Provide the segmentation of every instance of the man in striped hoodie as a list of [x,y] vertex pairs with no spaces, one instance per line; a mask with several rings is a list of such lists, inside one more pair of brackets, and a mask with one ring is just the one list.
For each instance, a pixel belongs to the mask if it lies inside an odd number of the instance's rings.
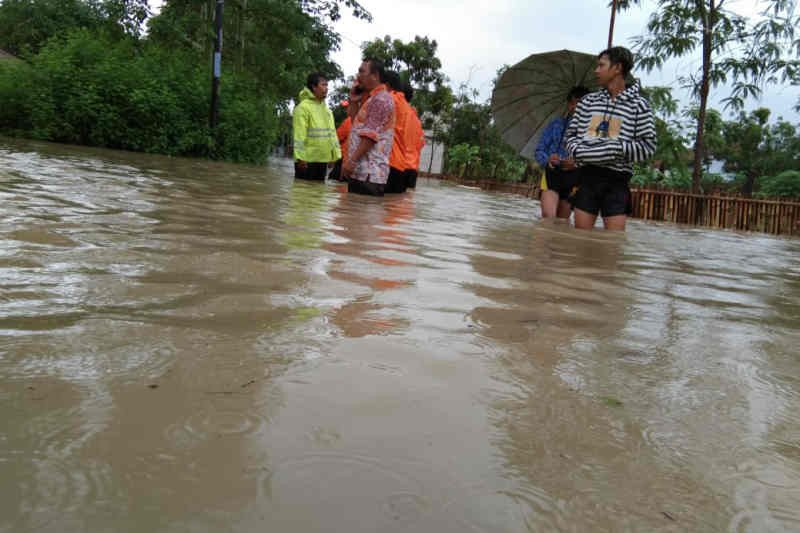
[[580,185],[570,200],[575,210],[575,227],[581,229],[593,228],[598,215],[602,215],[605,229],[624,230],[627,216],[631,210],[629,183],[633,170],[633,165],[652,157],[656,147],[656,134],[653,116],[649,103],[641,96],[638,83],[627,85],[625,81],[633,66],[633,55],[624,47],[613,47],[599,53],[595,73],[602,90],[583,96],[566,130],[565,141],[568,155],[576,161],[580,169]]

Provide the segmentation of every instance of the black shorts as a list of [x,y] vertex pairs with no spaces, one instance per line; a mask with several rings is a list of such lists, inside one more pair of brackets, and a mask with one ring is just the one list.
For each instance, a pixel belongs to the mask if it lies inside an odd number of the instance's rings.
[[295,163],[295,178],[298,179],[315,180],[324,181],[327,170],[327,163],[307,162],[305,169],[301,169],[297,163]]
[[404,173],[407,188],[415,188],[417,180],[418,174],[418,170],[405,170]]
[[403,193],[406,189],[406,180],[404,172],[394,167],[390,167],[390,171],[388,177],[385,189],[385,193]]
[[630,190],[628,185],[631,175],[627,173],[620,172],[597,166],[589,165],[580,169],[578,190],[570,197],[570,202],[574,208],[596,215],[600,214],[604,217],[623,215],[631,215],[632,209]]
[[578,171],[564,171],[558,168],[547,167],[545,171],[546,179],[547,189],[558,193],[560,200],[567,200],[572,193],[574,187],[578,186]]
[[385,184],[379,184],[367,181],[362,181],[350,178],[348,180],[348,192],[351,193],[361,194],[375,196],[384,196]]

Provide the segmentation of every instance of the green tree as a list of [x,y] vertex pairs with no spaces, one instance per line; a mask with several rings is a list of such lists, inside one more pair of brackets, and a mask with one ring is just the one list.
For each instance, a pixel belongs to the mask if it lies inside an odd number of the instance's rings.
[[147,0],[3,0],[0,4],[0,47],[15,54],[28,55],[37,53],[51,37],[64,35],[74,29],[102,30],[117,39],[125,35],[139,36],[150,13]]
[[[667,59],[686,56],[699,49],[703,58],[698,72],[691,72],[681,78],[684,85],[692,89],[699,102],[694,141],[693,191],[698,192],[701,186],[704,130],[709,91],[723,83],[731,83],[731,94],[725,99],[726,105],[740,110],[746,98],[759,95],[764,85],[796,76],[800,47],[794,37],[794,31],[800,19],[795,15],[793,0],[764,0],[766,7],[759,19],[752,21],[724,7],[726,0],[658,0],[658,6],[649,19],[646,33],[634,39],[639,58],[639,65],[647,71],[662,67]],[[620,10],[641,2],[641,0],[625,0],[620,3]]]
[[255,91],[253,79],[245,75],[229,75],[222,104],[220,126],[212,133],[208,127],[209,92],[207,67],[194,61],[192,55],[179,50],[167,50],[140,43],[133,38],[117,39],[79,29],[49,41],[29,62],[0,66],[0,130],[4,133],[60,142],[175,155],[203,156],[238,161],[263,162],[278,134],[275,99]]
[[[226,3],[223,33],[223,70],[255,79],[253,90],[276,101],[277,111],[280,116],[286,116],[289,100],[297,97],[309,72],[321,71],[333,79],[341,75],[341,68],[331,60],[330,53],[340,46],[340,37],[333,29],[331,23],[339,19],[344,9],[350,9],[355,17],[371,21],[371,15],[356,0],[233,0]],[[198,61],[204,65],[210,64],[214,36],[213,32],[214,0],[167,0],[158,16],[152,18],[149,23],[150,40],[161,47],[194,51]],[[281,131],[287,127],[285,120],[279,120]]]
[[492,122],[491,106],[486,103],[479,102],[475,99],[478,94],[476,90],[468,88],[466,85],[462,85],[458,94],[455,98],[453,106],[447,117],[447,129],[446,140],[448,145],[453,146],[460,144],[468,144],[481,146],[486,136],[486,131]]
[[327,19],[335,22],[341,18],[341,8],[344,7],[351,10],[352,17],[372,22],[372,15],[356,0],[301,0],[300,5],[306,12],[318,18]]
[[[705,118],[703,122],[703,144],[699,159],[702,171],[707,172],[713,160],[718,157],[719,152],[725,144],[724,133],[723,135],[724,120],[721,112],[712,108],[706,110]],[[700,111],[697,106],[690,106],[683,110],[682,115],[687,121],[684,126],[684,130],[688,132],[689,146],[696,146],[695,140],[696,132],[693,131],[698,121]],[[692,160],[695,160],[694,154],[692,151]]]
[[215,0],[166,0],[160,15],[151,18],[147,34],[142,29],[149,13],[147,0],[4,0],[0,4],[0,43],[13,52],[26,51],[27,63],[0,65],[0,132],[56,141],[171,154],[194,155],[253,162],[264,161],[273,142],[283,133],[289,98],[297,95],[310,71],[321,70],[335,76],[340,70],[329,58],[340,41],[330,24],[349,8],[360,18],[371,18],[357,0],[232,0],[226,3],[224,37],[224,77],[219,126],[213,133],[208,129],[209,85]]
[[437,55],[438,43],[426,37],[415,36],[414,41],[404,42],[387,35],[382,39],[378,38],[369,42],[362,43],[362,57],[380,59],[388,69],[397,71],[405,82],[411,84],[415,92],[412,104],[416,107],[426,127],[433,127],[433,117],[449,110],[453,103],[453,92],[446,84],[447,78],[441,70],[442,64]]
[[656,87],[643,88],[643,93],[649,100],[654,114],[657,140],[655,153],[653,158],[661,169],[669,169],[683,173],[687,166],[689,151],[686,146],[688,141],[683,133],[685,128],[678,113],[678,101],[673,97],[671,87]]
[[769,124],[770,111],[763,107],[749,113],[740,112],[735,120],[724,122],[722,126],[723,143],[713,152],[717,158],[724,160],[725,171],[734,172],[743,176],[744,180],[741,191],[744,196],[751,196],[756,188],[758,179],[764,176],[773,176],[785,171],[800,171],[800,140],[795,126],[781,119],[775,124]]
[[333,89],[329,91],[328,101],[329,105],[332,109],[335,123],[337,126],[345,120],[347,116],[347,107],[342,104],[349,99],[349,85],[344,84],[333,87]]
[[451,147],[448,151],[448,155],[450,163],[454,168],[459,176],[462,177],[468,172],[470,166],[480,162],[480,148],[466,143],[462,143]]
[[[352,9],[354,16],[371,21],[371,15],[355,0],[234,0],[226,3],[223,33],[223,69],[247,73],[258,81],[257,89],[271,93],[286,101],[297,96],[309,72],[322,71],[332,78],[341,77],[341,68],[330,59],[330,53],[340,47],[340,36],[333,30],[331,22],[340,19],[342,8]],[[206,58],[209,64],[214,40],[213,23],[215,2],[211,0],[166,0],[159,15],[149,21],[150,39],[160,46],[174,48],[195,50],[200,58]]]
[[95,4],[79,0],[5,0],[0,3],[0,47],[16,55],[25,55],[34,54],[52,37],[76,28],[97,28],[103,23],[102,14]]
[[766,197],[777,197],[800,198],[800,171],[796,170],[788,170],[774,176],[763,177],[760,189],[759,196]]
[[98,3],[100,10],[103,14],[105,19],[129,35],[139,37],[142,33],[145,22],[151,14],[148,0],[100,0],[91,0],[92,3]]
[[404,80],[420,88],[426,88],[432,84],[442,84],[446,81],[446,77],[441,71],[442,63],[436,55],[439,43],[426,37],[415,36],[414,40],[407,43],[387,35],[382,39],[377,39],[362,44],[363,57],[380,59],[388,69],[398,71]]
[[444,126],[439,140],[452,147],[470,146],[476,149],[477,159],[461,170],[460,152],[449,150],[447,162],[448,167],[469,173],[479,173],[480,177],[512,181],[518,181],[523,175],[527,166],[526,161],[518,155],[514,149],[502,140],[500,133],[494,125],[490,103],[478,101],[478,91],[462,84],[451,109],[442,115]]

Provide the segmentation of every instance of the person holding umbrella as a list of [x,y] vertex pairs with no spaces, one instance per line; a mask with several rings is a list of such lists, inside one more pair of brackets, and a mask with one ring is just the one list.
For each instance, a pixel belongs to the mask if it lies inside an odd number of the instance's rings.
[[569,123],[565,137],[567,154],[577,162],[580,169],[580,184],[577,191],[570,199],[575,211],[575,228],[592,229],[598,216],[602,215],[605,228],[611,230],[624,230],[627,217],[631,211],[629,183],[634,165],[653,156],[656,146],[656,133],[653,115],[649,103],[641,96],[638,82],[626,84],[626,79],[633,66],[633,55],[625,47],[610,47],[598,54],[595,74],[600,91],[586,95],[578,104],[573,118]]
[[568,198],[577,184],[577,168],[575,162],[568,157],[564,143],[564,136],[568,124],[581,98],[590,92],[584,86],[576,86],[567,95],[567,115],[553,119],[543,131],[536,148],[535,159],[545,171],[545,176],[542,181],[541,208],[543,218],[556,218],[568,219],[571,213],[571,207]]

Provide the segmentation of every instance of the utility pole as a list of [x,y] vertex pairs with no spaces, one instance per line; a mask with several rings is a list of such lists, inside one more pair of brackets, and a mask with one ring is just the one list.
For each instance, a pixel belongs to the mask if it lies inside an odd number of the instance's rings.
[[219,113],[219,92],[221,69],[221,55],[223,31],[223,18],[224,0],[216,0],[215,19],[215,38],[213,60],[213,70],[211,99],[210,120],[210,129],[215,129],[218,123]]

